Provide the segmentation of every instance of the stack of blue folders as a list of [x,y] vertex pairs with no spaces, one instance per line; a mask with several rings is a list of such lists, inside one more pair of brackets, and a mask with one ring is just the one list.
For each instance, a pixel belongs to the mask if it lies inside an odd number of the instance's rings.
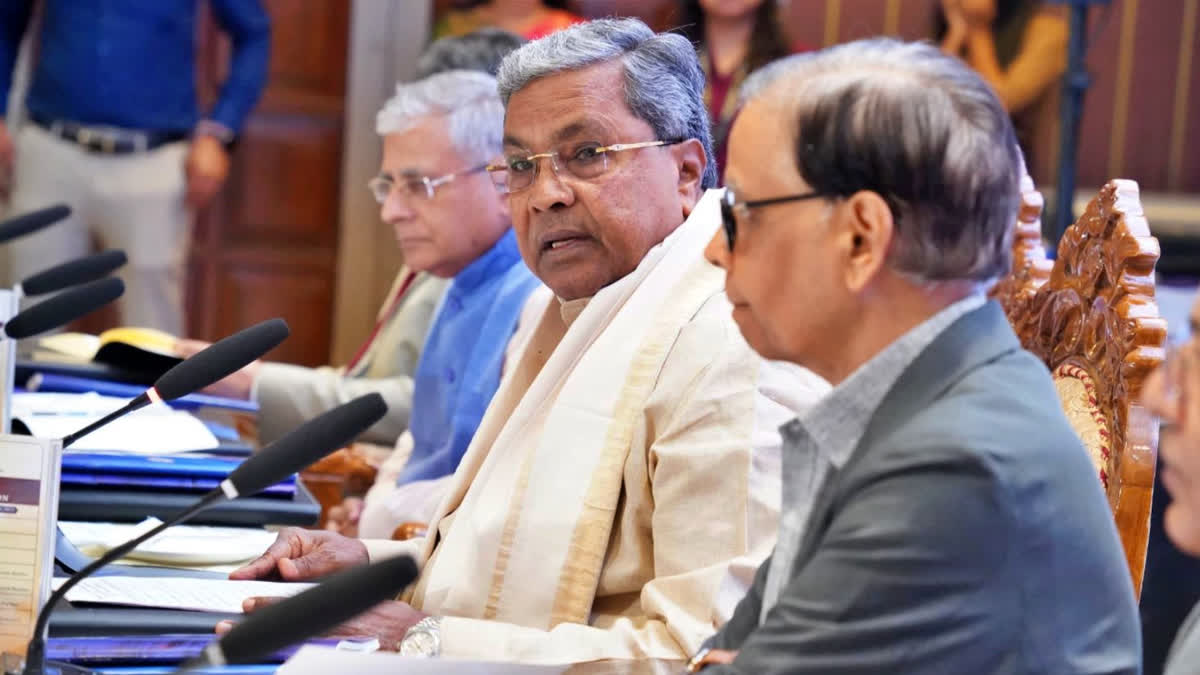
[[[250,447],[241,442],[234,428],[206,419],[202,419],[222,444],[218,448],[199,454],[157,456],[96,452],[68,452],[63,455],[59,517],[65,520],[94,520],[138,522],[148,516],[166,519],[191,505],[199,495],[213,490],[250,453]],[[255,526],[270,524],[312,526],[319,518],[320,506],[294,476],[253,495],[206,509],[191,520],[196,524]],[[132,398],[145,391],[143,386],[52,372],[38,371],[26,381],[26,388],[44,392],[77,393],[95,392],[102,395]],[[250,402],[195,393],[169,402],[176,409],[216,408],[238,412],[257,412],[257,405]]]
[[[221,456],[191,455],[149,456],[111,453],[69,452],[63,454],[61,481],[64,487],[77,486],[182,493],[203,493],[215,489],[224,478],[237,467],[241,459]],[[264,498],[292,499],[296,489],[294,476],[268,488],[257,496]]]
[[[30,391],[70,393],[81,393],[94,392],[101,395],[127,398],[132,399],[145,391],[145,387],[137,385],[69,375],[39,372],[26,381],[25,388]],[[178,409],[194,409],[204,407],[212,407],[244,412],[257,412],[258,408],[257,404],[249,401],[202,394],[192,394],[167,402],[172,407]]]

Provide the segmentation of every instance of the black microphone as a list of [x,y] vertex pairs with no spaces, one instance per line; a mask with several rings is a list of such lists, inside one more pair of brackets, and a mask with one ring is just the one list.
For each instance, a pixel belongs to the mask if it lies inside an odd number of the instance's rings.
[[203,667],[255,663],[277,651],[325,632],[396,596],[417,578],[418,570],[415,561],[407,555],[337,572],[317,586],[252,613],[222,637],[208,645],[200,655],[182,664],[180,672]]
[[0,223],[0,243],[4,243],[9,241],[38,231],[68,217],[72,211],[65,203],[52,206],[10,218]]
[[80,284],[104,278],[110,273],[126,264],[127,258],[123,250],[111,249],[103,252],[81,258],[55,266],[30,276],[20,282],[19,287],[25,296],[36,296],[54,292]]
[[106,278],[80,285],[65,291],[17,313],[13,318],[3,325],[5,336],[14,339],[22,339],[34,336],[61,326],[100,308],[121,296],[124,291],[124,284],[119,278]]
[[218,488],[231,499],[258,492],[321,459],[333,450],[347,445],[384,416],[388,407],[379,393],[371,393],[359,397],[307,421],[268,447],[287,448],[287,457],[291,458],[286,467],[282,467],[278,457],[283,455],[283,449],[270,453],[261,451],[245,459]]
[[254,494],[301,470],[333,451],[347,444],[379,420],[388,409],[379,393],[370,393],[312,419],[250,457],[240,465],[216,488],[200,498],[195,504],[147,532],[112,549],[73,575],[52,594],[39,613],[33,636],[28,646],[24,675],[41,675],[44,671],[45,633],[52,609],[74,586],[100,568],[122,557],[169,527],[185,521],[201,511],[221,501]]
[[[153,402],[169,401],[198,390],[222,379],[260,357],[283,341],[289,334],[288,326],[282,319],[274,318],[257,324],[219,341],[179,363],[158,378],[152,387],[119,409],[63,438],[63,448],[68,447],[83,436],[127,414],[142,408]],[[44,302],[51,302],[71,292],[67,291]]]

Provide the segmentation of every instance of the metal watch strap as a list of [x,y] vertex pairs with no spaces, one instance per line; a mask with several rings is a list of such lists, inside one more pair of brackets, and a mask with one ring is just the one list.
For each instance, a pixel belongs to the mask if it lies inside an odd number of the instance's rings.
[[[440,631],[441,617],[437,616],[426,616],[407,630],[398,647],[400,654],[432,657],[440,655],[441,650],[441,635]],[[426,636],[430,638],[431,648],[417,643],[426,641],[419,639]]]

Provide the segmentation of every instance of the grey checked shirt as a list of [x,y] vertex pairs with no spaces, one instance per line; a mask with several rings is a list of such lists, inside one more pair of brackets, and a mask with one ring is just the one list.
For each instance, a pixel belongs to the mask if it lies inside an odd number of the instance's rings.
[[908,366],[945,330],[959,318],[985,304],[987,298],[981,293],[976,293],[952,304],[906,333],[860,367],[805,414],[779,428],[783,437],[782,460],[782,513],[777,544],[768,569],[759,621],[763,622],[777,601],[787,580],[791,577],[796,553],[818,492],[846,463],[861,439],[871,418],[888,392]]

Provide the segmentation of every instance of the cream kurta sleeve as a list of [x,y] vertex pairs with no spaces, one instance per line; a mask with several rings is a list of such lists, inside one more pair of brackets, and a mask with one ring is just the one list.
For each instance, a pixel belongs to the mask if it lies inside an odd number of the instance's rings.
[[480,619],[445,617],[442,623],[442,656],[539,663],[569,663],[611,658],[684,658],[727,619],[749,585],[755,570],[774,545],[780,502],[780,441],[777,428],[824,394],[828,385],[807,371],[791,366],[764,362],[747,346],[729,316],[730,307],[722,294],[711,298],[682,330],[662,368],[644,409],[623,473],[624,497],[618,509],[589,625],[562,623],[548,631]]

